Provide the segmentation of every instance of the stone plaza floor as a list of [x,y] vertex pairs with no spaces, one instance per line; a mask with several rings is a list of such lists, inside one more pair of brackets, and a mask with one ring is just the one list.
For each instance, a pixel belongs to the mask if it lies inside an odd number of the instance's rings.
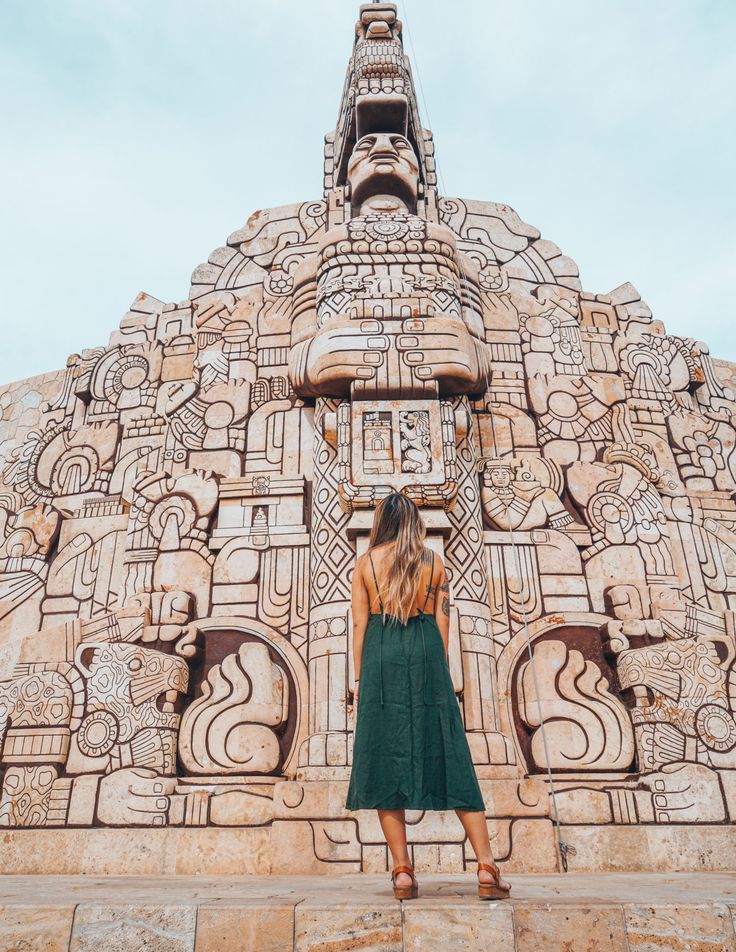
[[0,952],[242,952],[436,952],[463,950],[512,950],[516,952],[615,952],[682,952],[736,950],[736,875],[728,873],[507,875],[513,886],[513,900],[499,902],[478,900],[474,874],[419,874],[419,898],[402,902],[394,900],[388,875],[349,874],[344,876],[208,878],[186,877],[0,877]]

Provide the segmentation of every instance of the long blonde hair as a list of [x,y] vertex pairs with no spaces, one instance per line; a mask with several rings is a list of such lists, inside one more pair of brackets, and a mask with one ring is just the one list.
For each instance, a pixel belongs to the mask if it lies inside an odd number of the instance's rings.
[[392,564],[386,563],[385,579],[381,593],[384,621],[390,615],[402,624],[406,624],[420,583],[425,552],[426,526],[415,503],[401,492],[392,492],[377,504],[369,540],[369,550],[384,543],[395,541]]

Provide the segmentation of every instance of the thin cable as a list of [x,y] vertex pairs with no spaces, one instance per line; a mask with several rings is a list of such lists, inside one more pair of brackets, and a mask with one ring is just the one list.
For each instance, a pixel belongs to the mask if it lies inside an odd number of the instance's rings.
[[[421,74],[413,40],[413,35],[410,30],[405,16],[402,22],[403,23],[407,33],[411,54],[411,58],[415,66],[416,77],[429,129],[433,129],[428,105],[421,77]],[[435,147],[434,160],[443,194],[447,195],[444,178],[437,155]],[[407,14],[409,13],[407,0],[403,0],[403,5]],[[417,129],[417,134],[421,131]]]
[[[546,730],[546,724],[542,708],[535,658],[533,652],[526,608],[522,597],[521,606],[523,625],[536,699],[549,786],[552,818],[555,830],[559,861],[563,871],[568,872],[567,853],[573,852],[573,848],[563,841],[556,797],[556,791],[551,766]],[[429,129],[433,127],[421,77],[421,73],[411,31],[405,16],[404,21],[419,89]],[[526,580],[522,578],[521,563],[508,511],[508,504],[501,500],[507,511],[510,541],[520,585]],[[444,196],[448,195],[440,162],[435,148],[434,158],[438,180]],[[494,448],[498,453],[498,443],[496,434],[495,415],[490,397],[487,401],[490,413]],[[468,282],[467,274],[462,262],[462,253],[458,247],[457,261],[464,285]],[[487,398],[490,391],[490,380],[488,370],[489,361],[486,361],[483,369]],[[408,0],[403,0],[404,9],[408,15]]]
[[[432,130],[432,123],[428,103],[425,93],[412,33],[405,16],[403,22],[405,26],[411,54],[411,58],[415,66],[416,77],[427,122],[428,128]],[[463,263],[461,250],[458,246],[457,263],[461,278],[461,290],[460,305],[463,306],[463,290],[467,290],[469,283],[467,273]],[[447,197],[448,193],[442,169],[436,149],[436,144],[433,139],[434,152],[433,156],[439,184],[443,196]],[[409,13],[407,0],[402,1],[407,14]],[[485,376],[487,381],[488,377],[486,369]],[[418,134],[422,130],[416,130]]]
[[[559,863],[564,871],[568,872],[567,854],[573,849],[563,840],[557,805],[556,794],[546,733],[546,724],[541,704],[541,697],[536,667],[536,661],[532,647],[527,614],[523,592],[523,583],[527,580],[522,577],[521,563],[510,518],[508,503],[500,499],[506,510],[509,536],[520,586],[522,620],[536,700],[550,793],[552,818],[556,833]],[[495,418],[491,399],[487,403],[490,413],[494,448],[498,453],[498,444],[496,435]]]

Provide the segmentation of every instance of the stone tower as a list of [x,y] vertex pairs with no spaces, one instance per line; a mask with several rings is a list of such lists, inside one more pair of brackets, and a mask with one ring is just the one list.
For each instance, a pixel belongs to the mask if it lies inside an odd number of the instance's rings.
[[[422,126],[395,5],[362,5],[335,131],[326,136],[323,199],[257,212],[194,272],[188,300],[168,305],[141,293],[106,346],[71,355],[65,370],[0,389],[0,818],[8,860],[18,872],[228,872],[384,870],[390,860],[374,811],[347,813],[343,805],[353,758],[351,570],[366,546],[376,502],[398,488],[420,506],[430,544],[446,561],[452,596],[449,662],[498,857],[511,869],[550,870],[562,859],[575,869],[670,869],[677,836],[715,869],[734,853],[736,805],[736,440],[733,366],[711,359],[704,343],[668,335],[630,284],[600,296],[582,291],[574,263],[505,205],[438,195],[432,134]],[[455,816],[417,812],[409,817],[413,859],[460,870],[471,857]]]

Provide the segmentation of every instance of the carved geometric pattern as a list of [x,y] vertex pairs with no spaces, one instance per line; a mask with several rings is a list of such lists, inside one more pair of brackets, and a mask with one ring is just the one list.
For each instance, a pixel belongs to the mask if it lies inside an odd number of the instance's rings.
[[[736,372],[695,339],[668,335],[630,283],[600,295],[583,291],[575,263],[506,205],[438,195],[432,135],[421,121],[398,12],[389,2],[361,6],[336,127],[324,140],[324,196],[255,213],[193,271],[189,298],[172,304],[139,293],[106,344],[70,356],[65,370],[0,387],[0,827],[229,827],[261,836],[248,856],[297,857],[313,872],[337,862],[377,871],[388,856],[374,820],[340,817],[339,791],[350,775],[356,712],[350,708],[357,630],[351,598],[356,558],[365,551],[378,502],[397,489],[415,503],[449,580],[448,666],[497,840],[493,849],[523,866],[531,854],[554,865],[548,787],[537,775],[554,771],[558,814],[608,869],[644,854],[654,863],[679,853],[716,863],[736,807]],[[410,848],[439,856],[447,867],[473,859],[456,836],[429,819],[415,825]],[[678,824],[704,828],[664,851],[656,838],[605,839],[594,827]]]

